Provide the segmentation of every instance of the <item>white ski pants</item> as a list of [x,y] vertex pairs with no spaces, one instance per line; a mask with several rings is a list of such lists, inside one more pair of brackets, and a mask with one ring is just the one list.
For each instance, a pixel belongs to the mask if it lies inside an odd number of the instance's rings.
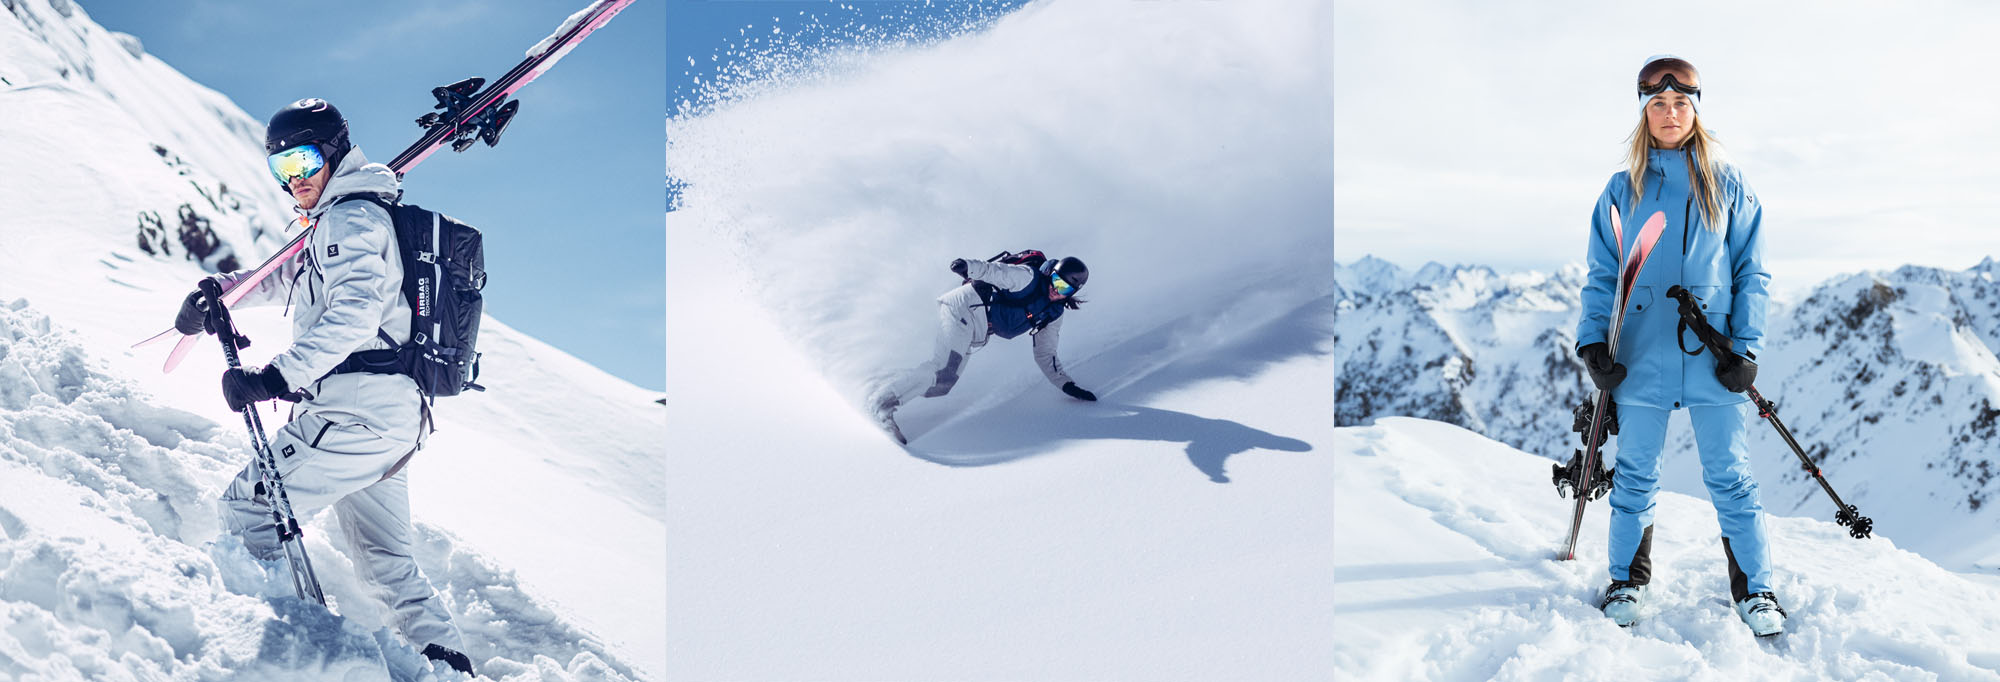
[[986,340],[986,321],[982,310],[975,310],[965,305],[940,301],[939,307],[939,329],[932,355],[926,362],[905,373],[891,388],[898,400],[905,403],[920,394],[924,397],[935,397],[947,394],[962,374],[970,354]]
[[[385,602],[393,611],[397,627],[416,649],[432,643],[465,652],[458,629],[411,554],[414,541],[408,497],[407,468],[384,477],[417,448],[414,432],[402,438],[379,435],[361,424],[344,424],[307,412],[274,433],[269,441],[292,509],[301,522],[319,510],[331,505],[348,540],[347,553],[363,579],[387,591]],[[221,499],[225,528],[239,536],[252,554],[266,561],[281,555],[276,530],[254,460],[225,488]]]

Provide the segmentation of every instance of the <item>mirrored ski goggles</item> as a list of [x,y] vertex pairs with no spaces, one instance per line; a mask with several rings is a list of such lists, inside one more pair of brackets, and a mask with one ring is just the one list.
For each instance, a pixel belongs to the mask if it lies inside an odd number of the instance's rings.
[[1670,89],[1698,99],[1701,92],[1698,72],[1692,64],[1677,58],[1668,58],[1654,61],[1646,65],[1639,74],[1638,83],[1638,94],[1643,98],[1650,98]]
[[1051,286],[1058,295],[1067,297],[1073,295],[1078,288],[1060,277],[1060,274],[1051,272],[1050,277]]
[[293,180],[313,176],[325,166],[325,160],[317,145],[308,143],[293,147],[272,155],[268,159],[270,169],[282,185],[289,185]]

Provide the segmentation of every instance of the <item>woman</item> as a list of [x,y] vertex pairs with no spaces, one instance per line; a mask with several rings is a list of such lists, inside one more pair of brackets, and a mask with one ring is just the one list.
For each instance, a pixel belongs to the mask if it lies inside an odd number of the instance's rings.
[[[1578,330],[1578,351],[1598,388],[1610,391],[1618,414],[1617,455],[1610,498],[1609,585],[1601,608],[1622,627],[1638,620],[1651,576],[1650,549],[1655,498],[1668,415],[1685,407],[1694,428],[1705,483],[1718,516],[1735,610],[1757,636],[1782,633],[1786,616],[1771,590],[1772,572],[1760,497],[1747,456],[1745,391],[1756,374],[1755,353],[1761,349],[1769,278],[1761,263],[1760,205],[1736,168],[1720,160],[1718,145],[1696,114],[1701,92],[1698,71],[1687,61],[1668,55],[1648,59],[1638,77],[1642,116],[1629,145],[1628,169],[1613,176],[1596,203],[1588,255],[1590,277],[1582,293],[1583,314]],[[1731,338],[1742,356],[1686,355],[1680,347],[1700,348],[1699,342],[1677,343],[1677,309],[1664,293],[1678,283],[1698,297],[1711,324]],[[1667,222],[1630,292],[1615,359],[1606,346],[1620,261],[1638,239],[1637,226],[1656,213],[1664,213]],[[1622,245],[1611,224],[1613,208],[1626,218]]]

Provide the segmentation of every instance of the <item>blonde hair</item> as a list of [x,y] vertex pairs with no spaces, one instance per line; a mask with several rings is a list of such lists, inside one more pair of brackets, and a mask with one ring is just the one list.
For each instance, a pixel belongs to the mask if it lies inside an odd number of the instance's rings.
[[[1697,113],[1689,136],[1682,142],[1680,149],[1688,151],[1693,160],[1689,163],[1690,187],[1698,199],[1697,204],[1703,215],[1705,229],[1714,232],[1722,232],[1728,218],[1723,214],[1724,195],[1719,178],[1722,174],[1723,161],[1720,144],[1702,123]],[[1628,150],[1628,178],[1633,194],[1633,206],[1628,207],[1628,214],[1637,210],[1637,204],[1642,197],[1650,150],[1660,146],[1650,132],[1646,115],[1642,108],[1639,122],[1630,139]]]

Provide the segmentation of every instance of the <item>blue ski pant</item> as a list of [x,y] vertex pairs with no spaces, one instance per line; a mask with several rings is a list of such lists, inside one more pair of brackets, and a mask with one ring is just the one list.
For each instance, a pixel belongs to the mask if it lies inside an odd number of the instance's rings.
[[[1771,590],[1771,565],[1759,489],[1753,478],[1746,444],[1749,402],[1723,406],[1691,406],[1687,408],[1694,432],[1705,485],[1715,509],[1731,570],[1731,585],[1734,598]],[[1614,482],[1610,495],[1609,570],[1612,580],[1648,582],[1651,574],[1650,543],[1663,449],[1670,410],[1639,405],[1620,404]]]

